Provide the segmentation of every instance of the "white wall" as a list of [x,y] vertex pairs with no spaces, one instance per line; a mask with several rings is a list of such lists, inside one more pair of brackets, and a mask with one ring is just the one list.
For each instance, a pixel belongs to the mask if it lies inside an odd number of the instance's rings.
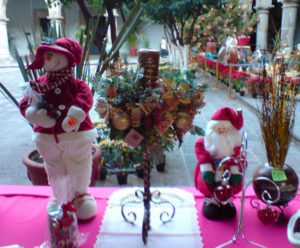
[[80,28],[80,20],[79,22],[80,14],[80,10],[77,3],[75,1],[74,3],[70,9],[65,8],[64,10],[65,24],[65,28],[66,36],[72,39],[75,39],[74,34],[74,32]]
[[[141,33],[138,34],[144,37],[144,38],[149,40],[149,48],[151,49],[155,49],[160,50],[160,43],[161,39],[164,35],[163,26],[161,25],[155,24],[151,24],[153,25],[144,25],[141,29]],[[129,53],[129,47],[128,43],[126,43],[122,46],[124,47],[121,47],[120,52],[121,55],[128,55]],[[123,25],[123,23],[120,16],[119,16],[117,24],[118,28],[118,31],[120,31]],[[143,48],[142,43],[138,41],[137,46],[138,49]]]
[[[26,32],[30,33],[30,38],[33,42],[34,18],[34,13],[33,15],[35,9],[46,9],[46,5],[44,0],[9,0],[7,7],[7,17],[10,19],[7,24],[7,28],[9,35],[12,39],[12,41],[16,46],[21,56],[29,54],[26,39],[22,30],[23,27]],[[80,10],[75,1],[71,8],[64,8],[63,11],[65,26],[65,33],[67,37],[74,39],[74,33],[80,26]],[[160,40],[164,35],[162,26],[157,24],[152,25],[147,25],[141,28],[142,31],[140,35],[142,35],[149,40],[151,49],[160,49]],[[129,54],[129,46],[126,42],[120,50],[120,54]],[[117,30],[120,31],[123,25],[120,15],[117,19]],[[143,48],[141,43],[138,43],[138,49]]]
[[[33,9],[42,9],[46,8],[44,0],[8,0],[7,9],[7,16],[9,20],[7,24],[7,28],[9,37],[16,46],[21,56],[30,53],[27,47],[27,43],[22,29],[31,34],[29,37],[33,38],[33,28],[34,30],[33,22],[34,24],[33,17]],[[32,9],[30,8],[32,3]]]

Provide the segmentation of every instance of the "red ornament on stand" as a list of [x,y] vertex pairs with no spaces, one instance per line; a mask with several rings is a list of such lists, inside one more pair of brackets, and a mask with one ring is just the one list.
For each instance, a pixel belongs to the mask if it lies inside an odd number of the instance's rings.
[[262,207],[257,210],[257,214],[259,219],[262,223],[266,225],[273,224],[277,222],[279,218],[279,212],[269,206],[266,208]]
[[233,195],[232,187],[228,184],[224,185],[218,186],[214,192],[215,198],[220,202],[225,202],[229,200],[227,199],[230,199]]

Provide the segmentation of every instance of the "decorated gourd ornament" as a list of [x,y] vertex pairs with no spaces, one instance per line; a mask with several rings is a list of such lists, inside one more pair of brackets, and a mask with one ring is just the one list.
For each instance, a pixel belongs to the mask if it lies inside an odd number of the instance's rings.
[[[34,125],[34,132],[33,139],[36,144],[38,151],[42,155],[49,182],[52,188],[53,196],[48,205],[48,210],[57,205],[60,204],[59,199],[67,192],[72,195],[69,196],[76,208],[77,212],[77,216],[79,220],[87,220],[93,218],[96,214],[96,201],[88,192],[92,169],[92,148],[93,140],[97,137],[97,133],[93,125],[89,116],[89,111],[93,105],[93,99],[91,91],[87,83],[81,80],[74,78],[72,68],[80,63],[82,55],[82,49],[80,45],[73,40],[66,38],[56,39],[55,44],[46,44],[44,43],[37,48],[35,56],[35,61],[27,68],[32,70],[44,68],[47,73],[34,81],[31,81],[20,103],[20,109],[21,113],[28,121]],[[69,178],[68,185],[62,186],[61,180],[56,180],[59,178]]]
[[175,123],[177,128],[182,129],[186,129],[190,127],[191,125],[191,119],[187,113],[178,113],[179,119],[178,117]]
[[113,121],[113,125],[116,129],[121,130],[126,130],[130,125],[130,119],[129,115],[125,112],[121,112],[123,113],[118,113],[114,114],[112,121]]

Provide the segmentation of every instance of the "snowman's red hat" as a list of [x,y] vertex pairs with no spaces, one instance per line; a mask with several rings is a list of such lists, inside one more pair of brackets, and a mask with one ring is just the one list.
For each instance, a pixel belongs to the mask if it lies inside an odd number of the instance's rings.
[[28,66],[27,70],[32,69],[41,69],[44,65],[44,60],[43,56],[44,52],[49,51],[51,51],[61,53],[67,56],[68,58],[69,63],[69,67],[73,67],[77,65],[81,62],[82,52],[82,48],[79,43],[71,39],[67,38],[61,38],[56,40],[54,44],[49,44],[43,43],[37,48],[35,56],[35,61],[29,66]]

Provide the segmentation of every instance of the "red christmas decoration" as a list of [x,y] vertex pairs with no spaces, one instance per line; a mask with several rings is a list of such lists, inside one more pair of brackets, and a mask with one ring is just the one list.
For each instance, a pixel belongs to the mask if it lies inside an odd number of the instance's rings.
[[241,35],[237,37],[238,42],[238,46],[248,46],[250,42],[250,36]]
[[223,202],[227,201],[233,194],[233,192],[231,186],[227,184],[227,185],[218,186],[214,192],[215,196],[218,201]]
[[265,208],[263,207],[262,207],[258,209],[257,212],[258,217],[261,222],[266,225],[273,224],[277,221],[278,221],[279,217],[279,212],[274,209],[270,207]]

